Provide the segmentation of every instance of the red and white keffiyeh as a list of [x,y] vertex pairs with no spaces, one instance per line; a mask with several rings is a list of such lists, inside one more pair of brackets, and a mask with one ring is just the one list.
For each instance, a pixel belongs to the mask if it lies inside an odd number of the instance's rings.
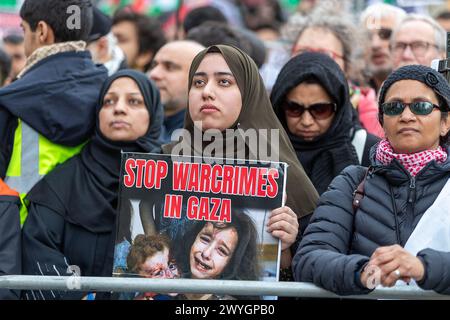
[[435,150],[427,150],[412,154],[400,154],[394,153],[392,147],[388,141],[384,138],[379,144],[377,148],[376,155],[376,159],[385,165],[388,165],[393,159],[397,159],[409,172],[414,178],[428,163],[434,160],[438,163],[444,163],[447,159],[447,154],[445,150],[440,146]]

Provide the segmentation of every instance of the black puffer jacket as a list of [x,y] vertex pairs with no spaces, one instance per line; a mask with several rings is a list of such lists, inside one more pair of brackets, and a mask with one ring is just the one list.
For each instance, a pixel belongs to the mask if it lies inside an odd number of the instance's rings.
[[[371,150],[373,170],[365,182],[365,195],[361,202],[360,207],[354,215],[352,207],[353,192],[364,177],[366,169],[359,166],[350,166],[334,179],[329,188],[322,196],[304,235],[293,261],[294,274],[296,281],[310,282],[341,295],[368,293],[370,290],[363,287],[357,274],[368,261],[377,247],[398,244],[404,246],[412,232],[425,212],[433,203],[450,176],[450,158],[443,164],[430,163],[413,179],[397,160],[385,167],[375,160],[376,145]],[[418,285],[423,289],[450,294],[450,252],[442,252],[430,249],[421,250],[417,255],[425,263],[425,277]],[[393,199],[395,199],[397,218],[395,220]]]

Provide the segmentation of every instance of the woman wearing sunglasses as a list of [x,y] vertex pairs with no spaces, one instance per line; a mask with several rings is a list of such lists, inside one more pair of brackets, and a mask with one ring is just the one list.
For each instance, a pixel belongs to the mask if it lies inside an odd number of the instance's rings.
[[406,283],[417,284],[420,288],[450,295],[450,209],[450,168],[449,149],[447,145],[450,122],[448,117],[450,93],[450,88],[445,78],[433,69],[418,65],[410,65],[398,69],[388,77],[381,88],[379,102],[379,119],[384,129],[386,138],[371,150],[371,166],[369,170],[355,166],[347,168],[333,181],[328,191],[322,195],[293,262],[296,280],[310,282],[339,294],[365,294],[380,284],[387,287]]
[[307,52],[292,58],[282,69],[273,88],[271,98],[275,112],[286,130],[300,161],[306,172],[319,194],[325,192],[331,181],[347,166],[361,164],[365,167],[369,165],[369,150],[379,139],[352,123],[352,108],[349,98],[349,91],[347,81],[344,74],[336,63],[330,58],[324,54]]
[[355,25],[351,22],[351,18],[341,14],[339,16],[325,15],[319,10],[310,15],[301,18],[297,17],[291,20],[293,25],[288,28],[288,37],[294,42],[291,51],[291,56],[295,56],[307,52],[319,52],[327,55],[335,61],[341,68],[345,74],[349,84],[350,100],[354,108],[354,121],[361,124],[367,131],[379,137],[383,137],[383,131],[376,118],[377,111],[376,94],[375,90],[364,85],[366,80],[363,75],[362,64],[359,58],[356,57],[355,43],[361,42]]

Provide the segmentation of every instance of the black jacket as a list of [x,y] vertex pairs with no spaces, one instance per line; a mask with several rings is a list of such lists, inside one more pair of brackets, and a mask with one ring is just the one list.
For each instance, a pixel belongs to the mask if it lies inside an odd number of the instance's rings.
[[[370,257],[378,247],[397,244],[404,246],[412,232],[425,212],[433,203],[450,176],[450,158],[443,164],[436,164],[433,160],[413,179],[396,159],[389,166],[383,166],[374,159],[376,147],[371,152],[373,172],[369,174],[365,184],[365,195],[361,202],[360,207],[354,215],[352,206],[353,192],[363,179],[366,169],[359,166],[350,166],[334,179],[329,188],[322,196],[304,235],[293,261],[294,276],[297,281],[310,282],[341,295],[369,293],[369,290],[363,287],[357,274],[368,261]],[[426,290],[433,290],[440,293],[450,294],[450,252],[442,252],[426,248],[416,255],[425,263],[425,278],[417,285]],[[395,219],[393,200],[397,211],[397,219]]]
[[[13,191],[9,190],[7,186],[0,179],[0,276],[5,275],[21,275],[21,251],[19,206],[20,203],[18,195]],[[19,292],[5,289],[0,289],[0,300],[10,300],[19,298]]]
[[[47,207],[32,203],[29,209],[29,214],[23,230],[23,256],[24,274],[35,275],[60,276],[70,276],[74,274],[68,270],[68,266],[78,266],[82,276],[111,276],[113,258],[114,232],[97,233],[91,232],[82,227],[69,222],[57,212]],[[28,300],[34,300],[73,299],[78,300],[85,296],[87,292],[44,290],[23,291],[23,297]]]

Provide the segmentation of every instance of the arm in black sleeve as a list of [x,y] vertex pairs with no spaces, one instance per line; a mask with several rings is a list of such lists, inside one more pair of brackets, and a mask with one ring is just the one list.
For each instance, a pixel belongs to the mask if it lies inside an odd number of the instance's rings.
[[353,235],[353,210],[352,206],[353,192],[364,176],[365,170],[361,167],[352,166],[345,169],[339,176],[334,179],[329,188],[321,197],[318,205],[304,234],[299,247],[293,260],[293,268],[295,281],[311,282],[325,289],[340,295],[363,294],[371,291],[363,287],[355,275],[369,261],[369,257],[355,254],[349,255],[350,241]]
[[450,295],[450,252],[446,252],[429,249],[425,249],[418,252],[417,256],[423,263],[425,268],[425,272],[424,277],[418,284],[422,289],[427,290],[433,290],[438,293]]

